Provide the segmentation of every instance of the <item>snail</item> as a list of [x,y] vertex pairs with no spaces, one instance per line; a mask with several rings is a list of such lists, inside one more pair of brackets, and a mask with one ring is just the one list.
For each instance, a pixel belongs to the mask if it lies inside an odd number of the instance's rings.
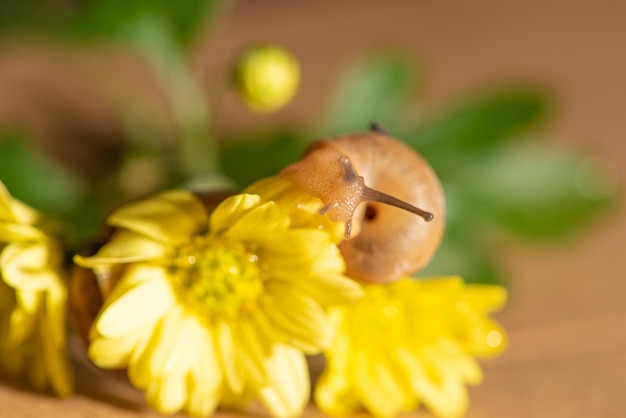
[[315,141],[306,151],[303,158],[282,170],[279,175],[298,187],[321,200],[324,205],[320,211],[334,221],[345,223],[345,240],[339,245],[346,263],[346,274],[359,281],[377,283],[387,283],[421,270],[433,256],[442,239],[445,215],[444,195],[438,179],[428,163],[410,147],[387,134],[375,124],[371,132]]

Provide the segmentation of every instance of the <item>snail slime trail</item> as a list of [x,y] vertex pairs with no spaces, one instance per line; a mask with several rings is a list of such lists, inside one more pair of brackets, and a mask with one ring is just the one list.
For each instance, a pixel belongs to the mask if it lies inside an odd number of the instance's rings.
[[438,179],[426,161],[410,147],[378,130],[367,133],[348,135],[314,142],[307,150],[301,160],[285,168],[279,175],[310,194],[320,199],[324,204],[321,213],[325,213],[333,221],[345,223],[345,233],[347,240],[340,245],[347,267],[346,275],[364,282],[384,283],[391,282],[421,270],[433,256],[441,241],[444,228],[445,212],[444,195]]

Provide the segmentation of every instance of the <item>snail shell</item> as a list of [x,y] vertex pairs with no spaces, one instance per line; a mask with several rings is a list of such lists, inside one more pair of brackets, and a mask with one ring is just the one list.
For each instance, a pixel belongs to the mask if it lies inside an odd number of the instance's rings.
[[391,282],[420,270],[430,261],[441,241],[444,229],[445,215],[444,195],[438,179],[428,163],[407,145],[379,131],[349,135],[327,140],[317,141],[310,146],[301,160],[285,168],[279,175],[310,194],[319,198],[325,205],[320,212],[328,215],[332,221],[345,222],[346,228],[346,240],[341,243],[340,248],[346,262],[348,276],[364,282],[383,283]]

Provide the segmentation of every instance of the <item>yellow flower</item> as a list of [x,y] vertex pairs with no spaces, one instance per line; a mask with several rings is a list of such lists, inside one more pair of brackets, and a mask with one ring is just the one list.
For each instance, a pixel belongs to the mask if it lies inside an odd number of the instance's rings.
[[[91,330],[88,354],[95,364],[104,368],[128,368],[130,382],[144,391],[149,404],[165,414],[185,410],[193,415],[202,416],[212,413],[218,404],[240,408],[257,399],[275,416],[295,416],[300,414],[309,399],[309,378],[304,353],[316,353],[330,344],[335,331],[325,308],[352,301],[363,295],[360,286],[342,274],[345,267],[337,246],[343,229],[317,213],[323,203],[304,194],[295,192],[283,180],[271,179],[250,188],[248,192],[226,199],[210,215],[197,196],[182,190],[170,191],[120,208],[109,217],[108,223],[117,228],[111,240],[93,257],[75,259],[79,265],[92,268],[102,280],[119,274],[118,268],[123,267],[119,281],[113,288]],[[271,200],[256,194],[262,191],[273,196]]]
[[458,276],[425,280],[405,278],[388,285],[368,285],[364,287],[365,297],[351,307],[337,308],[333,312],[337,328],[337,335],[331,347],[326,351],[327,365],[316,387],[315,400],[320,410],[332,415],[348,415],[363,407],[376,416],[386,417],[415,409],[421,401],[436,415],[442,417],[459,417],[466,411],[468,402],[465,384],[478,384],[482,378],[482,371],[473,356],[486,357],[498,354],[506,344],[505,333],[499,325],[488,317],[488,313],[501,308],[506,299],[506,292],[502,287],[487,285],[465,285]]
[[235,84],[240,95],[244,102],[254,110],[260,112],[268,112],[277,110],[289,102],[296,93],[300,77],[300,71],[297,61],[286,51],[276,46],[266,45],[247,49],[238,60],[235,70]]
[[69,365],[65,357],[65,304],[68,296],[61,274],[62,251],[58,244],[39,228],[39,216],[34,210],[10,196],[4,185],[0,181],[0,368],[10,375],[26,377],[36,389],[51,388],[58,396],[67,396],[73,392],[73,382]]

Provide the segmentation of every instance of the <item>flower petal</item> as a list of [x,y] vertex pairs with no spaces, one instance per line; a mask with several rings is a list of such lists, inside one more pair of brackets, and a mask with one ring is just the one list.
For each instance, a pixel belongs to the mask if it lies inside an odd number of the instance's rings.
[[328,346],[335,332],[330,325],[329,319],[321,307],[315,300],[285,284],[275,282],[271,282],[265,285],[270,296],[263,302],[262,309],[277,333],[281,333],[284,343],[301,349],[308,354],[316,354],[322,349]]
[[322,231],[306,229],[307,230],[290,230],[280,234],[268,234],[260,240],[262,244],[259,254],[271,267],[271,276],[287,280],[295,278],[301,279],[302,274],[309,276],[322,275],[330,273],[343,273],[345,269],[345,264],[336,245],[330,242],[327,234]]
[[209,222],[210,226],[210,231],[214,234],[221,234],[233,225],[244,215],[254,208],[262,204],[261,196],[249,194],[239,194],[226,199],[211,213]]
[[14,349],[24,342],[30,335],[34,333],[37,326],[37,322],[42,304],[43,296],[42,292],[25,292],[17,290],[15,293],[17,304],[11,312],[9,320],[8,334],[6,337],[6,345]]
[[[207,354],[199,351],[197,347],[202,344],[207,349],[206,329],[196,318],[182,313],[179,329],[171,337],[174,341],[170,352],[167,356],[167,361],[156,380],[158,386],[154,388],[152,382],[148,388],[148,400],[160,411],[166,413],[172,413],[182,409],[187,403],[190,396],[193,370],[198,364],[198,360]],[[218,387],[219,380],[207,381],[210,385],[203,389],[205,393],[215,393]]]
[[262,196],[266,200],[276,201],[276,200],[292,191],[296,190],[290,182],[279,177],[269,177],[257,181],[243,190],[244,193],[254,194]]
[[28,291],[36,291],[43,290],[52,285],[59,280],[58,275],[54,270],[56,255],[51,246],[44,242],[29,242],[27,243],[14,243],[6,246],[0,255],[0,268],[4,281],[13,288]]
[[181,410],[184,406],[187,400],[187,387],[185,377],[185,371],[173,368],[167,372],[167,377],[153,379],[147,388],[146,393],[146,399],[149,404],[158,411],[164,414],[172,414]]
[[189,392],[190,390],[187,411],[194,416],[206,416],[212,413],[215,409],[219,401],[221,391],[223,375],[222,369],[219,364],[213,336],[206,327],[201,327],[199,323],[195,330],[194,344],[189,347],[196,350],[190,356],[193,366],[190,371]]
[[239,322],[242,361],[246,372],[246,376],[248,383],[257,388],[268,384],[268,380],[266,363],[267,359],[271,357],[273,350],[274,341],[267,338],[267,335],[262,335],[262,327],[258,327],[258,322],[253,319]]
[[132,231],[122,230],[118,230],[114,235],[109,242],[99,249],[95,256],[85,257],[78,255],[74,257],[76,264],[88,268],[95,268],[104,265],[139,262],[157,259],[166,255],[171,248],[160,242],[156,241],[152,238]]
[[224,234],[228,238],[235,241],[251,242],[262,242],[269,236],[276,235],[280,232],[285,231],[289,225],[289,219],[286,213],[277,205],[273,202],[267,202],[251,209],[240,217]]
[[11,242],[18,242],[38,240],[42,240],[46,238],[46,236],[42,231],[35,227],[28,224],[11,223],[0,221],[0,242],[10,243]]
[[339,367],[332,360],[327,362],[327,365],[316,383],[314,395],[315,403],[321,411],[329,415],[338,416],[347,416],[356,413],[360,408],[361,403],[354,387],[356,383],[354,377],[354,365],[353,356],[341,357],[342,363]]
[[33,225],[38,219],[38,215],[36,211],[11,196],[9,192],[2,182],[0,180],[0,220],[4,221],[15,222],[21,224]]
[[47,378],[53,391],[60,397],[65,397],[71,395],[74,390],[74,383],[72,374],[69,363],[65,357],[65,345],[54,340],[52,334],[48,332],[50,325],[47,317],[42,317],[39,325],[43,331],[39,333],[41,340],[42,355]]
[[469,401],[466,386],[460,381],[455,379],[451,376],[445,376],[442,380],[439,385],[434,385],[431,381],[425,380],[421,383],[422,388],[420,392],[422,396],[423,403],[436,415],[442,417],[461,417],[466,413]]
[[96,320],[95,326],[99,334],[108,337],[114,337],[124,335],[134,330],[138,330],[145,325],[153,322],[162,315],[172,306],[174,299],[171,288],[165,279],[165,273],[160,269],[152,269],[154,276],[153,280],[145,281],[117,298],[104,309]]
[[234,324],[227,323],[222,321],[217,324],[217,342],[219,349],[219,354],[224,372],[226,382],[229,386],[230,390],[237,394],[241,393],[244,388],[244,370],[241,358],[238,351],[242,349],[239,338],[238,331]]
[[[145,283],[156,280],[163,280],[167,281],[168,277],[165,270],[161,266],[144,263],[134,263],[122,268],[118,269],[114,272],[110,271],[118,279],[104,302],[104,307],[108,306],[128,292],[132,289]],[[100,269],[94,269],[97,271]]]
[[345,225],[341,222],[333,222],[325,215],[320,215],[319,212],[323,205],[321,200],[305,193],[288,181],[278,177],[272,177],[261,180],[246,188],[244,192],[257,194],[267,201],[274,201],[280,206],[288,211],[291,222],[290,224],[292,228],[300,228],[317,229],[325,231],[329,236],[332,242],[337,244],[344,239]]
[[487,317],[478,317],[466,327],[466,339],[463,341],[468,352],[476,356],[486,358],[495,356],[501,353],[508,346],[508,339],[506,331],[495,321]]
[[308,368],[304,355],[297,350],[280,344],[274,347],[274,356],[266,363],[269,370],[270,384],[259,391],[261,400],[274,417],[292,417],[301,415],[309,399],[310,388]]
[[171,190],[141,201],[131,203],[117,209],[109,216],[108,221],[110,225],[134,231],[161,242],[175,245],[187,242],[192,235],[207,227],[208,215],[206,210],[201,201],[190,192],[185,190]]
[[501,310],[506,303],[507,299],[507,291],[503,286],[491,285],[471,284],[473,285],[467,285],[463,294],[463,298],[473,310],[482,313],[489,313]]
[[392,416],[396,415],[400,412],[409,410],[416,406],[416,398],[409,393],[409,388],[402,385],[387,358],[385,352],[376,350],[372,350],[368,352],[362,351],[355,353],[355,379],[357,383],[356,389],[366,407],[370,411],[376,416]]
[[330,274],[311,277],[301,280],[295,280],[290,283],[291,286],[308,295],[320,303],[323,307],[327,307],[355,302],[364,295],[363,289],[359,283],[343,275],[328,273]]
[[49,287],[45,293],[45,306],[48,324],[47,331],[50,335],[54,344],[61,346],[65,343],[66,335],[66,317],[67,289],[60,282],[56,282],[51,286]]
[[184,321],[184,315],[181,308],[174,306],[168,312],[168,313],[160,318],[146,345],[136,357],[130,360],[135,366],[135,370],[129,374],[134,385],[143,388],[152,381],[160,377],[164,371],[169,367],[170,356],[175,345],[179,330],[180,330]]
[[145,339],[149,333],[153,331],[155,325],[148,324],[142,328],[129,333],[125,335],[121,335],[114,338],[107,338],[98,334],[93,335],[88,350],[88,356],[91,361],[100,368],[111,369],[119,369],[127,367],[131,357],[137,348],[141,341]]

